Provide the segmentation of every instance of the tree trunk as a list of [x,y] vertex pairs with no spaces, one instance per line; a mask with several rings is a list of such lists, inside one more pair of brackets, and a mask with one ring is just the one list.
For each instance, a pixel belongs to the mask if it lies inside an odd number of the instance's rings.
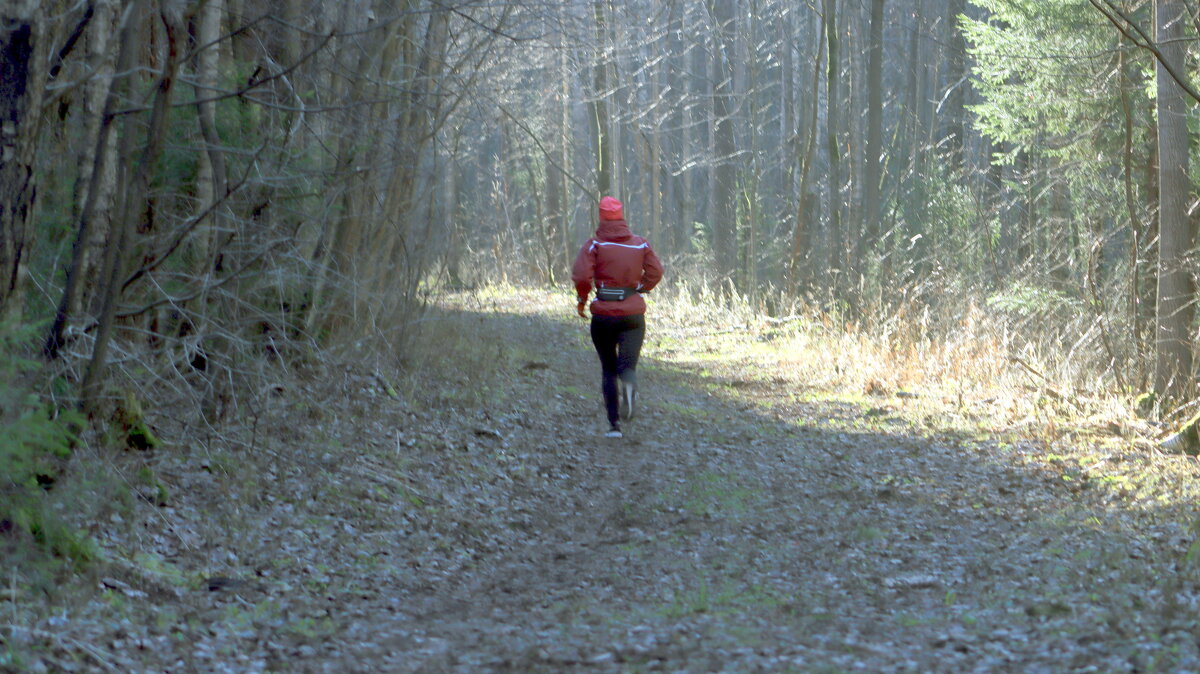
[[713,250],[715,257],[715,269],[719,279],[734,279],[737,266],[737,209],[734,123],[733,116],[736,109],[734,82],[735,39],[736,23],[735,0],[716,0],[711,4],[716,31],[718,53],[713,57],[714,77],[713,104],[713,140],[715,169],[713,173]]
[[[197,190],[200,201],[197,209],[201,211],[211,208],[226,196],[228,182],[224,153],[216,122],[215,103],[211,100],[197,104],[197,115],[205,149],[201,156],[201,165],[206,168],[205,181],[198,180]],[[197,23],[197,43],[205,48],[197,56],[195,93],[198,100],[210,99],[218,84],[220,21],[225,0],[207,0],[200,11]],[[215,246],[212,230],[219,229],[220,220],[215,210],[196,230],[196,238],[200,243],[197,259],[204,264],[195,270],[198,274],[205,274],[212,269]]]
[[[427,174],[428,150],[434,139],[443,106],[442,100],[437,94],[444,68],[451,11],[434,5],[428,19],[420,51],[421,56],[414,74],[399,137],[400,158],[390,180],[384,206],[385,221],[394,223],[394,231],[390,232],[390,245],[376,246],[369,268],[385,271],[376,275],[375,292],[387,292],[390,297],[407,297],[426,262],[410,248],[416,241],[411,238],[421,233],[413,228],[422,223],[418,213],[418,183]],[[377,251],[387,251],[381,257]],[[403,293],[395,292],[402,287]]]
[[757,90],[760,72],[759,63],[751,52],[751,43],[757,33],[757,18],[761,11],[757,0],[749,0],[746,25],[737,30],[735,80],[735,98],[744,109],[739,146],[746,149],[747,155],[745,160],[740,162],[745,176],[742,187],[736,193],[737,202],[745,205],[745,212],[742,217],[744,234],[739,238],[744,239],[744,261],[742,265],[745,291],[752,304],[757,305],[759,297],[758,254],[760,231],[760,211],[765,195],[760,194],[761,175],[763,164],[759,148],[760,111],[763,101]]
[[[657,240],[657,235],[661,224],[662,210],[662,190],[661,177],[663,173],[662,166],[662,112],[655,109],[650,120],[649,151],[650,193],[649,197],[650,212],[649,223],[646,236],[652,242]],[[656,107],[660,104],[662,95],[661,78],[661,69],[655,68],[650,75],[650,100]]]
[[1005,251],[995,244],[990,225],[992,221],[1000,222],[1000,216],[1003,206],[1003,184],[1004,166],[995,156],[1004,146],[989,140],[987,144],[988,164],[985,182],[986,194],[985,198],[987,219],[989,226],[985,232],[992,283],[998,286],[1006,272],[1003,258]]
[[[111,77],[92,78],[85,84],[84,113],[86,117],[83,150],[75,195],[75,209],[73,220],[78,227],[91,196],[92,190],[96,190],[96,199],[92,206],[88,239],[83,242],[81,278],[95,278],[111,227],[112,216],[111,209],[116,177],[115,158],[115,139],[110,132],[104,131],[105,143],[100,147],[102,131],[111,128],[111,120],[105,120],[105,106],[113,85]],[[87,35],[87,62],[96,73],[117,73],[115,64],[120,48],[113,49],[111,44],[116,16],[115,1],[104,0],[96,3],[95,10]],[[83,292],[75,292],[68,309],[68,314],[77,316],[88,303],[88,299]]]
[[37,1],[6,2],[0,10],[0,317],[19,320],[22,314],[23,291],[37,188],[34,166],[47,73],[46,66],[49,49],[44,23],[47,10]]
[[844,252],[839,244],[842,232],[840,216],[841,212],[841,189],[842,185],[840,164],[841,150],[839,142],[838,125],[840,102],[840,80],[839,37],[837,14],[837,0],[824,0],[824,15],[823,20],[827,50],[826,89],[826,141],[829,163],[828,187],[830,244],[828,270],[835,270],[842,266],[838,261],[844,258]]
[[864,257],[873,252],[878,240],[881,227],[881,217],[880,188],[882,176],[882,45],[883,17],[885,0],[872,0],[869,42],[868,46],[867,103],[867,129],[864,153],[864,179],[862,199],[863,230],[855,256],[860,268],[865,262]]
[[[796,201],[795,183],[797,165],[793,158],[798,156],[799,131],[803,123],[797,117],[798,99],[795,93],[797,74],[794,42],[796,38],[792,12],[788,12],[777,18],[777,24],[779,53],[777,57],[780,64],[779,110],[780,160],[783,166],[776,176],[778,181],[774,188],[777,194],[785,198],[785,207],[795,207]],[[785,281],[791,277],[786,276],[779,281]]]
[[1147,371],[1141,381],[1152,383],[1156,352],[1153,342],[1156,323],[1156,306],[1159,239],[1159,220],[1157,216],[1159,210],[1158,165],[1158,123],[1154,113],[1156,102],[1151,102],[1146,106],[1149,125],[1147,131],[1146,154],[1140,172],[1145,213],[1149,214],[1144,222],[1145,232],[1138,253],[1142,265],[1146,272],[1146,281],[1141,290],[1139,305],[1140,313],[1138,319],[1143,327],[1143,334],[1150,333],[1150,343],[1145,350],[1149,356],[1146,365]]
[[[915,213],[921,210],[923,186],[920,176],[924,175],[925,135],[922,124],[925,102],[923,97],[924,71],[924,62],[922,58],[923,0],[915,0],[913,11],[914,29],[908,32],[907,64],[904,89],[905,93],[904,112],[902,119],[902,139],[898,146],[897,154],[908,158],[898,183],[896,200],[906,213]],[[885,257],[889,272],[897,257],[901,265],[909,268],[902,270],[898,279],[911,279],[916,266],[912,263],[919,258],[918,252],[923,246],[923,228],[916,217],[906,217],[906,229],[903,236],[894,237],[892,248]],[[892,277],[890,272],[884,278]]]
[[[1191,325],[1194,312],[1194,292],[1186,257],[1194,245],[1195,235],[1187,211],[1189,197],[1187,107],[1185,92],[1171,76],[1161,61],[1156,61],[1156,84],[1158,113],[1159,185],[1159,258],[1154,389],[1161,399],[1182,402],[1192,397],[1195,388],[1192,367]],[[1180,72],[1185,60],[1183,33],[1185,5],[1181,0],[1155,0],[1156,39],[1163,58]]]
[[[1131,98],[1137,90],[1123,38],[1117,53],[1120,78],[1119,87],[1123,126],[1122,165],[1122,175],[1126,210],[1129,221],[1130,234],[1129,265],[1130,284],[1128,297],[1132,344],[1139,357],[1135,358],[1138,369],[1142,371],[1145,339],[1141,317],[1143,313],[1141,280],[1143,267],[1140,251],[1144,235],[1144,227],[1138,214],[1134,183],[1134,114]],[[1134,381],[1142,381],[1142,376]]]
[[[135,55],[137,29],[141,16],[140,5],[135,3],[124,15],[120,35],[119,51],[113,72],[126,74],[108,85],[108,89],[95,134],[88,188],[76,225],[76,235],[73,243],[71,260],[67,269],[64,289],[44,346],[46,358],[55,359],[64,343],[66,326],[72,312],[79,308],[85,287],[85,279],[97,279],[110,264],[116,245],[107,245],[102,248],[93,248],[93,241],[101,238],[98,225],[110,219],[101,216],[111,214],[108,204],[117,190],[117,167],[116,146],[112,135],[115,111],[120,103],[127,98],[131,87],[129,80]],[[121,228],[114,222],[107,222],[111,237]],[[96,283],[92,286],[97,293],[103,290],[102,284]]]
[[959,17],[965,10],[965,0],[949,0],[946,20],[947,42],[947,84],[950,88],[946,95],[944,110],[941,121],[946,144],[947,165],[954,179],[963,175],[964,164],[965,128],[965,101],[967,70],[966,47],[964,37],[958,23]]
[[570,84],[571,80],[566,42],[564,37],[560,44],[559,73],[561,80],[558,109],[559,127],[559,136],[557,140],[558,160],[562,170],[555,175],[556,191],[560,192],[560,229],[561,237],[560,254],[564,262],[564,268],[572,262],[576,242],[572,226],[573,222],[573,201],[567,171],[573,171],[573,121],[571,113],[571,98]]
[[[165,35],[165,57],[153,100],[144,148],[135,160],[130,152],[121,153],[129,160],[126,170],[132,172],[132,178],[126,186],[121,200],[120,219],[115,223],[103,272],[102,307],[97,329],[95,347],[81,389],[82,408],[90,414],[94,409],[100,384],[103,380],[107,364],[107,352],[112,333],[126,265],[127,249],[132,232],[143,224],[147,218],[152,173],[165,139],[168,114],[180,56],[180,40],[184,38],[185,29],[176,5],[164,3],[161,14]],[[133,134],[132,115],[126,117],[123,142],[128,148]],[[138,22],[142,1],[135,0],[130,12],[129,22]]]
[[[334,214],[322,219],[322,229],[314,257],[318,265],[310,292],[311,300],[305,322],[305,329],[311,333],[317,329],[319,320],[329,329],[342,320],[324,307],[340,305],[329,300],[339,289],[330,285],[331,275],[338,274],[344,279],[353,277],[366,233],[368,188],[366,172],[356,169],[364,153],[355,134],[345,131],[338,137],[328,173],[333,179],[325,188],[336,195],[337,208],[328,210]],[[383,52],[377,77],[380,83],[387,81],[389,67],[406,68],[405,57],[397,45],[411,42],[410,30],[415,14],[406,12],[381,37],[365,46],[353,40],[341,40],[332,54],[326,85],[335,101],[360,102],[368,78],[341,76],[343,72],[360,73],[367,72],[377,54]],[[391,107],[389,99],[376,89],[372,96],[381,102],[372,107],[348,105],[334,117],[339,127],[348,130],[364,126],[388,114]],[[361,30],[362,24],[348,22],[350,18],[366,13],[358,4],[343,4],[341,25],[350,30]],[[395,48],[396,53],[388,54],[389,48]]]
[[817,141],[818,123],[820,78],[826,43],[819,35],[824,26],[824,14],[818,27],[817,53],[813,63],[811,94],[808,99],[809,108],[806,114],[807,128],[805,132],[803,153],[799,158],[800,176],[792,236],[792,242],[789,264],[789,285],[794,293],[810,271],[803,263],[803,258],[811,249],[811,235],[812,225],[810,199],[812,167]]
[[861,287],[861,267],[858,255],[862,243],[863,219],[860,210],[861,202],[864,123],[865,99],[866,44],[862,35],[869,20],[862,16],[866,3],[858,3],[857,6],[843,6],[841,13],[841,37],[840,51],[844,59],[844,112],[839,118],[843,159],[844,189],[843,197],[844,210],[841,214],[842,232],[842,269],[846,272],[847,290],[845,297],[851,310],[857,312],[860,303],[857,290]]
[[597,60],[593,67],[593,90],[591,107],[595,146],[594,150],[597,198],[610,194],[612,186],[612,150],[610,140],[610,123],[607,103],[608,89],[608,56],[607,52],[608,34],[606,27],[606,14],[603,0],[595,0],[593,8],[596,27],[595,33],[597,42]]

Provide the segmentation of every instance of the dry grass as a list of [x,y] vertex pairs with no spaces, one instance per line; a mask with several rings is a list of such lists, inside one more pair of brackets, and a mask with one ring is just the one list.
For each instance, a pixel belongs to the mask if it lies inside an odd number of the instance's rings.
[[1046,317],[1017,317],[968,298],[957,301],[941,300],[940,309],[905,302],[892,309],[871,311],[859,322],[845,320],[837,312],[799,303],[776,302],[775,307],[787,307],[782,317],[766,316],[744,297],[717,294],[707,288],[679,284],[655,295],[651,313],[667,334],[683,338],[700,338],[707,348],[739,349],[760,368],[797,385],[820,388],[839,395],[897,401],[913,413],[970,420],[972,427],[1000,432],[1017,432],[1049,443],[1086,428],[1105,435],[1115,431],[1144,445],[1165,431],[1133,415],[1133,395],[1119,390],[1098,330],[1082,316],[1058,325]]
[[[1015,432],[1049,442],[1088,429],[1102,434],[1116,431],[1133,442],[1159,439],[1167,432],[1132,415],[1132,393],[1119,391],[1096,322],[1075,312],[1019,314],[990,307],[973,297],[939,294],[936,306],[911,301],[862,311],[862,319],[851,321],[836,307],[823,307],[765,292],[751,298],[714,285],[670,279],[646,297],[650,305],[647,356],[653,358],[676,351],[680,359],[711,359],[713,348],[734,352],[736,359],[801,388],[899,405],[913,414],[999,432]],[[225,335],[207,373],[189,372],[184,358],[163,358],[156,365],[119,350],[114,379],[121,389],[141,390],[161,408],[151,411],[186,420],[189,409],[206,411],[190,425],[207,435],[251,434],[265,397],[297,390],[287,382],[296,378],[325,378],[349,371],[371,378],[411,405],[439,407],[479,403],[503,394],[505,373],[536,364],[549,344],[524,344],[511,324],[490,320],[501,313],[517,321],[560,317],[564,325],[585,324],[574,316],[573,291],[565,286],[541,289],[504,284],[456,292],[433,290],[428,304],[364,331],[338,333],[333,344],[317,351],[308,335],[289,343],[280,330],[269,338]],[[563,334],[590,350],[584,328]]]

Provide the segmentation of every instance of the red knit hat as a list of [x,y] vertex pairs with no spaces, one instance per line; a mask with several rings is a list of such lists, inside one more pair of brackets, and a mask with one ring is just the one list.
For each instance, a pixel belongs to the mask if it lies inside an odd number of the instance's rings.
[[618,200],[610,196],[604,196],[599,203],[599,218],[602,220],[623,220],[623,204]]

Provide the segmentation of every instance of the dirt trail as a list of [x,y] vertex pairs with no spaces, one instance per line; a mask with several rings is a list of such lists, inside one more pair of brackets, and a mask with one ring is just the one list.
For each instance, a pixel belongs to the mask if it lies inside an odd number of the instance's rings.
[[[1193,538],[1178,513],[1036,460],[1046,449],[917,428],[902,414],[903,400],[866,405],[809,393],[766,361],[730,361],[698,335],[651,333],[641,371],[642,409],[623,440],[601,438],[597,367],[582,328],[539,315],[479,315],[502,338],[488,358],[506,375],[501,382],[477,382],[476,398],[457,401],[456,413],[394,401],[367,376],[347,376],[341,390],[317,381],[311,386],[341,400],[314,424],[298,425],[294,410],[264,419],[258,455],[271,466],[251,478],[231,466],[213,470],[212,450],[156,466],[176,490],[197,494],[210,484],[211,500],[156,511],[139,503],[162,573],[149,574],[145,559],[118,582],[142,594],[118,608],[128,621],[114,633],[86,632],[83,615],[114,615],[112,604],[77,612],[77,639],[97,649],[74,654],[82,668],[217,671],[916,671],[1197,671],[1196,574],[1186,553]],[[50,670],[73,660],[47,658]]]
[[1035,448],[912,434],[897,416],[890,432],[845,430],[857,421],[880,415],[879,408],[834,402],[795,403],[789,384],[748,362],[728,363],[711,354],[703,366],[661,357],[652,338],[643,370],[643,411],[622,441],[601,438],[593,358],[580,337],[553,327],[547,332],[577,348],[547,348],[546,365],[516,379],[504,433],[505,450],[538,479],[514,484],[510,492],[515,514],[500,542],[444,576],[415,577],[402,619],[363,627],[379,646],[371,657],[385,657],[389,667],[408,670],[785,671],[1057,671],[1093,668],[1112,671],[1200,666],[1186,620],[1172,625],[1162,593],[1172,570],[1151,567],[1146,545],[1169,550],[1157,559],[1177,560],[1185,533],[1169,523],[1131,532],[1121,514],[1079,497],[1058,473],[1027,468],[1022,453],[1040,453]]

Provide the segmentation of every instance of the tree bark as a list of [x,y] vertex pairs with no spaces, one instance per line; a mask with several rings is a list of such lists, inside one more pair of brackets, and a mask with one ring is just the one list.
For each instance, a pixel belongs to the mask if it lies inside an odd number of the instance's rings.
[[571,190],[566,172],[572,170],[573,162],[572,126],[570,85],[571,79],[569,67],[567,46],[565,36],[560,43],[559,66],[560,85],[558,111],[558,127],[559,135],[557,139],[558,162],[563,169],[555,174],[555,191],[560,193],[560,208],[559,219],[561,239],[560,254],[564,261],[564,266],[571,263],[574,248],[576,244],[572,229],[573,217]]
[[863,230],[855,256],[860,268],[865,262],[864,257],[873,252],[877,244],[881,227],[881,205],[880,201],[882,172],[882,41],[884,5],[886,0],[872,0],[868,49],[867,98],[867,129],[864,153],[864,176],[862,198]]
[[[98,398],[98,388],[103,380],[107,365],[107,351],[110,343],[127,262],[127,248],[133,231],[143,225],[148,215],[151,178],[165,139],[168,114],[180,58],[180,42],[185,31],[179,9],[173,2],[163,2],[160,13],[166,41],[164,46],[165,56],[153,99],[146,137],[146,144],[135,160],[129,151],[122,154],[131,161],[126,170],[133,173],[121,200],[120,219],[115,223],[103,272],[102,307],[98,322],[95,346],[81,389],[82,408],[89,414],[93,412]],[[138,22],[143,0],[133,0],[129,21]],[[126,117],[123,142],[128,147],[133,132],[131,115]]]
[[945,140],[947,164],[951,171],[951,175],[957,178],[963,175],[966,120],[965,113],[965,101],[967,70],[966,48],[965,39],[958,24],[959,16],[965,12],[965,0],[949,0],[946,19],[947,43],[947,86],[951,88],[947,92],[941,121]]
[[595,35],[597,42],[597,60],[593,67],[593,88],[591,110],[595,146],[594,153],[597,198],[609,194],[612,186],[612,155],[609,113],[607,104],[609,59],[607,52],[608,34],[606,27],[606,14],[604,0],[594,0],[593,9],[593,16],[596,26]]
[[[368,195],[366,172],[357,169],[363,153],[355,135],[347,131],[339,135],[329,173],[333,180],[325,188],[335,195],[336,208],[328,209],[332,214],[324,219],[315,257],[317,269],[310,293],[312,299],[305,320],[306,330],[311,333],[317,329],[319,321],[324,320],[327,328],[342,318],[331,315],[324,309],[338,289],[330,284],[330,275],[336,273],[351,279],[365,238]],[[367,72],[380,49],[386,56],[380,61],[379,82],[387,84],[390,73],[385,67],[407,68],[405,52],[396,45],[412,43],[410,31],[416,12],[405,12],[382,36],[366,45],[350,40],[339,40],[330,58],[332,62],[325,86],[335,101],[361,102],[367,77],[348,78],[343,74]],[[334,117],[339,127],[347,130],[361,127],[390,114],[391,103],[377,90],[374,95],[379,102],[374,106],[348,105]],[[361,30],[363,26],[349,21],[351,16],[360,17],[366,13],[364,4],[345,3],[338,24],[349,30]],[[396,53],[388,53],[394,45]]]
[[735,32],[737,28],[734,0],[716,0],[711,4],[717,37],[718,52],[714,57],[713,124],[715,163],[713,192],[714,222],[711,223],[716,271],[720,279],[734,279],[737,266],[737,208],[735,155],[736,151],[734,121],[733,117],[736,107],[734,84]]
[[[93,190],[97,191],[90,217],[92,223],[87,241],[83,241],[82,278],[95,278],[111,226],[111,207],[115,185],[115,140],[111,133],[105,133],[106,141],[103,148],[99,143],[102,131],[111,120],[105,121],[105,106],[113,85],[111,77],[96,77],[85,83],[84,112],[86,118],[83,151],[75,195],[74,221],[78,227]],[[97,73],[115,73],[120,46],[114,49],[111,43],[116,26],[117,14],[114,0],[101,0],[95,3],[94,14],[86,39],[87,63]],[[89,303],[85,293],[76,292],[68,309],[68,314],[77,315]]]
[[49,49],[44,22],[50,13],[36,1],[6,2],[0,10],[0,318],[19,320],[22,314],[23,289],[32,231],[32,221],[37,191],[34,163],[42,115],[40,109],[45,93]]
[[[197,99],[205,102],[197,103],[197,116],[205,150],[201,154],[201,165],[206,168],[206,180],[198,182],[197,190],[200,201],[198,210],[203,211],[208,209],[226,196],[228,181],[224,152],[216,123],[215,102],[206,99],[211,97],[217,86],[219,58],[218,40],[220,36],[220,20],[225,0],[206,0],[199,14],[197,24],[197,41],[202,50],[197,56],[197,81],[195,88]],[[200,274],[205,274],[212,270],[215,242],[212,231],[219,228],[220,220],[218,212],[214,212],[206,222],[198,226],[196,232],[201,247],[197,258],[205,263],[195,271]]]
[[651,128],[648,141],[649,145],[649,157],[648,170],[650,174],[650,214],[646,237],[651,241],[656,241],[661,224],[662,214],[662,135],[661,130],[663,125],[661,73],[661,69],[655,68],[650,75],[650,101],[654,108],[650,121]]
[[[445,54],[449,36],[449,19],[451,12],[434,4],[427,23],[424,37],[421,43],[420,57],[410,85],[411,91],[406,102],[398,138],[399,155],[397,165],[389,181],[384,207],[384,219],[394,225],[384,245],[374,247],[369,269],[383,271],[376,274],[374,290],[380,292],[400,287],[410,291],[425,262],[409,248],[415,242],[409,240],[416,232],[413,227],[421,221],[417,212],[417,187],[429,158],[427,151],[434,138],[442,111],[442,99],[436,95],[445,66]],[[392,292],[393,297],[401,296]]]
[[1145,354],[1144,323],[1141,319],[1143,313],[1141,280],[1144,267],[1140,253],[1145,228],[1139,216],[1134,183],[1134,112],[1131,99],[1137,90],[1123,37],[1118,52],[1118,67],[1120,76],[1119,89],[1122,118],[1122,167],[1123,189],[1130,231],[1129,266],[1130,283],[1128,301],[1132,343],[1139,356],[1136,360],[1139,370],[1145,372],[1140,364],[1145,361],[1140,356]]
[[[72,312],[78,310],[85,287],[85,279],[96,278],[107,268],[114,253],[113,244],[97,249],[92,242],[100,238],[99,225],[107,224],[110,236],[120,228],[110,221],[111,213],[108,205],[117,189],[117,165],[116,148],[112,134],[117,106],[128,97],[130,72],[133,64],[138,23],[141,15],[139,2],[132,5],[124,12],[119,37],[120,43],[113,73],[125,73],[109,84],[95,134],[88,185],[83,206],[78,216],[70,263],[67,269],[64,289],[44,346],[46,358],[55,359],[65,342],[65,329]],[[97,292],[102,290],[102,285],[98,283],[92,286]]]
[[[1194,229],[1187,213],[1189,197],[1187,107],[1186,94],[1161,61],[1156,61],[1156,84],[1158,113],[1159,195],[1159,258],[1154,389],[1161,399],[1182,402],[1192,397],[1195,389],[1192,361],[1191,327],[1194,314],[1194,291],[1186,258],[1195,241]],[[1155,0],[1156,39],[1164,61],[1180,67],[1184,64],[1185,50],[1183,31],[1186,15],[1182,0]]]
[[826,40],[819,38],[824,26],[823,14],[818,28],[817,53],[813,63],[811,94],[808,99],[809,108],[806,114],[807,128],[805,132],[803,153],[799,158],[800,177],[794,218],[789,266],[789,285],[793,292],[797,290],[802,280],[807,276],[802,257],[811,249],[811,232],[812,228],[810,199],[812,167],[817,141],[818,125],[820,77],[825,53]]
[[828,269],[835,270],[842,266],[840,262],[844,260],[845,252],[840,243],[842,231],[841,222],[841,152],[838,129],[839,109],[841,104],[840,81],[839,36],[837,14],[837,0],[824,0],[824,15],[823,20],[827,50],[826,89],[826,141],[829,163],[828,187],[830,248]]

